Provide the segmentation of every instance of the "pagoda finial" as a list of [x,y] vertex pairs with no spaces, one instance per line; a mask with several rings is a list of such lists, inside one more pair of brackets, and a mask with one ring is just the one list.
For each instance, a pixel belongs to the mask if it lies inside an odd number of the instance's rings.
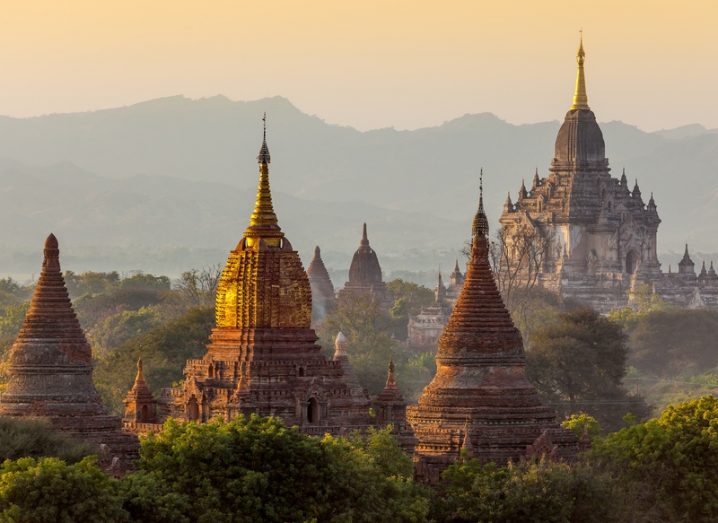
[[137,365],[137,373],[135,379],[135,384],[139,384],[139,383],[144,381],[143,368],[143,364],[141,356],[138,358]]
[[257,159],[260,164],[269,164],[271,159],[266,139],[266,133],[267,129],[266,122],[267,121],[266,114],[264,111],[262,120],[263,124],[263,140],[261,148]]
[[245,237],[256,238],[261,238],[268,244],[275,246],[279,246],[280,238],[284,236],[279,226],[277,217],[273,208],[272,198],[269,181],[269,170],[270,156],[266,140],[266,112],[262,118],[263,124],[263,141],[257,158],[259,165],[259,179],[255,204],[253,212],[250,218],[250,222],[249,226],[245,232]]
[[386,384],[386,388],[396,388],[395,373],[395,366],[392,358],[391,357],[388,367],[388,371]]
[[50,233],[45,242],[44,249],[44,259],[43,266],[59,270],[59,244],[57,239],[53,233]]
[[472,224],[472,245],[477,234],[480,234],[488,238],[489,232],[489,226],[487,217],[485,213],[483,201],[483,168],[480,169],[480,185],[479,206]]
[[582,33],[582,29],[580,32],[580,43],[577,55],[577,63],[578,65],[576,81],[575,92],[573,99],[573,103],[570,110],[575,110],[579,109],[584,110],[589,110],[585,81],[584,66],[585,53],[583,48]]
[[362,234],[362,238],[360,244],[361,245],[369,245],[369,243],[367,231],[367,225],[365,221],[363,224]]

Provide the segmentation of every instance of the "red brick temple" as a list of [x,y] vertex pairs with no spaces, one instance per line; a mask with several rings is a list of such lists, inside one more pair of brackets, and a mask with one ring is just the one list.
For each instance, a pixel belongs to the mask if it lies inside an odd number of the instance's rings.
[[[270,157],[265,137],[258,156],[259,180],[255,207],[243,236],[229,256],[218,285],[215,309],[215,327],[212,331],[206,353],[202,358],[187,361],[182,384],[163,393],[156,401],[145,393],[140,368],[136,382],[126,401],[126,427],[139,432],[155,430],[167,415],[182,420],[203,422],[217,416],[230,420],[241,414],[257,413],[264,416],[278,416],[289,426],[298,426],[302,432],[313,434],[343,434],[377,425],[370,412],[373,405],[366,391],[355,383],[350,368],[345,368],[342,340],[338,340],[339,355],[330,361],[322,355],[315,331],[311,328],[312,298],[310,283],[299,256],[281,230],[274,210],[269,183]],[[150,419],[155,407],[158,414],[155,420]]]
[[407,407],[407,417],[417,439],[414,456],[416,478],[432,483],[439,481],[440,473],[459,456],[462,448],[481,461],[503,464],[542,451],[554,458],[572,458],[578,449],[574,434],[561,428],[552,409],[542,404],[534,387],[526,377],[522,337],[513,322],[497,288],[489,262],[488,223],[481,207],[473,223],[472,250],[462,291],[438,343],[436,375],[423,392],[416,406]]
[[21,329],[10,351],[7,387],[0,397],[0,415],[9,416],[47,418],[56,429],[100,448],[100,460],[103,465],[111,465],[115,468],[126,468],[138,454],[138,441],[135,435],[123,432],[120,418],[108,414],[93,383],[92,376],[93,369],[92,352],[72,306],[60,267],[58,240],[50,233],[45,243],[42,269]]

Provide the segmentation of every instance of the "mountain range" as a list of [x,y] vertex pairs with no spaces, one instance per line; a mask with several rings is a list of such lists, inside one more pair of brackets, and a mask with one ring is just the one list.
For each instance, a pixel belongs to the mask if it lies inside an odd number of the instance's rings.
[[[243,103],[220,96],[194,100],[176,96],[108,110],[24,118],[0,117],[0,273],[29,274],[36,270],[43,238],[51,230],[59,236],[66,266],[75,270],[141,269],[176,274],[188,268],[223,262],[227,253],[240,238],[252,206],[256,184],[256,156],[261,140],[261,115],[268,113],[268,141],[272,157],[271,182],[281,225],[307,264],[315,243],[322,246],[325,261],[340,281],[358,242],[362,222],[368,222],[370,239],[386,271],[424,272],[423,280],[440,266],[450,268],[467,238],[476,206],[479,168],[484,168],[487,209],[494,228],[508,190],[514,198],[523,178],[529,183],[536,168],[543,177],[549,165],[559,121],[514,125],[488,113],[466,115],[434,127],[412,130],[379,129],[365,132],[328,123],[302,112],[281,96]],[[698,262],[718,251],[715,232],[718,191],[718,132],[695,125],[649,133],[622,122],[602,122],[607,154],[616,177],[624,167],[632,185],[636,177],[646,200],[653,191],[663,223],[659,229],[659,248],[665,263],[673,263],[688,241]]]

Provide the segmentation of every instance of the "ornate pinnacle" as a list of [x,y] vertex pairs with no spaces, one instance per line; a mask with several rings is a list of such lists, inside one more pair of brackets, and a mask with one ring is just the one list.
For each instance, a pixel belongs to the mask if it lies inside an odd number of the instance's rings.
[[472,224],[472,244],[474,243],[474,239],[480,234],[485,237],[488,237],[489,233],[489,226],[487,217],[484,210],[483,197],[483,168],[480,171],[480,187],[479,204],[478,209]]
[[396,388],[395,375],[395,368],[393,358],[391,358],[388,367],[388,372],[386,384],[386,388]]
[[277,217],[274,211],[269,181],[269,170],[268,165],[270,161],[270,157],[268,147],[266,141],[266,112],[263,118],[263,142],[259,154],[257,158],[259,163],[259,177],[256,200],[253,212],[250,218],[250,222],[249,226],[245,232],[245,237],[260,238],[274,238],[268,243],[276,243],[278,246],[279,238],[284,237],[279,226]]
[[570,109],[575,110],[580,109],[585,110],[589,110],[585,81],[584,66],[585,53],[583,48],[582,35],[582,31],[580,31],[580,45],[577,54],[577,63],[578,65],[576,81],[575,92],[573,99],[573,103]]
[[368,246],[369,244],[368,236],[367,231],[367,226],[366,222],[363,223],[362,234],[362,238],[360,242],[360,245],[364,246]]
[[260,149],[257,159],[260,164],[269,164],[271,159],[266,139],[266,129],[267,131],[266,122],[266,112],[265,112],[262,119],[263,123],[263,142]]

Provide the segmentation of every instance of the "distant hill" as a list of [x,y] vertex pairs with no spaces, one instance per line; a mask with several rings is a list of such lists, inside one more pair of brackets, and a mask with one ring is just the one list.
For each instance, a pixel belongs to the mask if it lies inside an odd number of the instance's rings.
[[[175,271],[215,256],[221,261],[240,236],[252,203],[256,178],[255,158],[261,138],[260,116],[268,112],[273,187],[277,194],[277,208],[282,224],[305,257],[315,243],[322,245],[330,266],[339,268],[348,263],[362,221],[369,221],[371,241],[390,269],[430,270],[453,259],[467,233],[476,202],[478,169],[484,167],[489,215],[495,225],[507,190],[515,196],[522,178],[531,179],[535,167],[544,176],[550,162],[559,121],[512,126],[491,114],[466,115],[436,127],[407,131],[384,129],[365,132],[326,123],[316,117],[305,114],[281,97],[239,103],[220,96],[193,101],[177,96],[109,110],[18,119],[0,116],[0,231],[0,265],[25,267],[24,255],[50,227],[67,239],[87,263],[117,263],[126,268],[157,264]],[[686,240],[697,250],[718,252],[715,229],[718,212],[718,132],[696,125],[650,133],[620,122],[601,123],[612,168],[617,175],[624,166],[629,179],[638,178],[645,197],[654,192],[663,222],[659,230],[659,250],[678,252]]]

